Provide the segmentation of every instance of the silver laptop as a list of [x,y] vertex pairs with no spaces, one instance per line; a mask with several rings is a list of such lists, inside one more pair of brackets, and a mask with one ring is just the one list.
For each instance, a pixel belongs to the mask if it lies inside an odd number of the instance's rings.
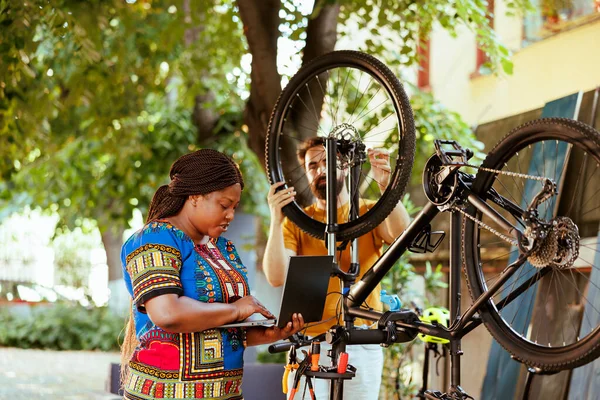
[[288,262],[288,268],[281,299],[279,312],[276,319],[268,319],[259,313],[254,314],[245,320],[227,324],[217,327],[221,328],[263,326],[271,326],[277,323],[278,328],[283,328],[292,318],[293,313],[302,313],[305,323],[321,321],[322,317],[333,263],[333,256],[291,256]]

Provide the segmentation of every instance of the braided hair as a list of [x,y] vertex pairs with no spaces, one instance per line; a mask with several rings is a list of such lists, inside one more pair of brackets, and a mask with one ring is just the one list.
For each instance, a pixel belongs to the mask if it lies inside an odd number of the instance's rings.
[[216,150],[210,149],[202,149],[182,156],[175,161],[170,169],[171,182],[167,185],[162,185],[155,193],[150,204],[146,222],[175,215],[182,209],[189,195],[205,195],[212,192],[221,190],[237,183],[244,187],[242,175],[236,163],[228,156]]

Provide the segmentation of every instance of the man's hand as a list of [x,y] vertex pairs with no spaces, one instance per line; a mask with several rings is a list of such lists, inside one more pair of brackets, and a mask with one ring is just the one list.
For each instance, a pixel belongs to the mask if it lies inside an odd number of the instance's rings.
[[381,191],[384,192],[388,185],[390,180],[391,168],[389,162],[389,152],[384,149],[368,149],[368,155],[371,165],[371,169],[372,177],[377,183]]
[[281,187],[286,182],[280,182],[273,184],[270,188],[267,199],[270,210],[271,216],[271,224],[276,223],[274,224],[280,225],[283,221],[284,215],[283,217],[282,209],[285,205],[290,204],[295,198],[296,193],[293,187],[290,187],[284,190],[277,191],[277,188]]

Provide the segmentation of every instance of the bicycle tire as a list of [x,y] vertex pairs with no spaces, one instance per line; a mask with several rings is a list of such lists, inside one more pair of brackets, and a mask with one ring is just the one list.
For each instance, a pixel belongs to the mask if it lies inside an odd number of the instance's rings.
[[[537,336],[542,328],[530,326],[520,334],[507,320],[511,315],[507,310],[508,317],[503,317],[496,305],[500,303],[491,298],[479,311],[485,326],[502,347],[510,353],[513,358],[531,367],[536,367],[548,372],[554,372],[578,367],[600,356],[600,328],[594,321],[595,327],[590,325],[589,334],[580,339],[581,325],[574,342],[567,344],[564,339],[573,333],[563,332],[562,345],[553,346],[549,341],[548,345],[534,336],[533,331],[538,330]],[[592,163],[600,164],[600,134],[592,128],[577,121],[558,118],[550,118],[529,122],[515,129],[502,139],[489,153],[481,166],[493,169],[502,169],[516,153],[519,158],[519,152],[537,143],[549,140],[555,141],[557,151],[560,141],[569,143],[573,146],[569,152],[575,161],[575,150],[579,154],[590,154]],[[470,294],[474,301],[488,289],[484,272],[480,231],[473,220],[464,217],[463,226],[463,262]],[[497,179],[495,173],[479,170],[473,184],[473,192],[485,199],[485,195]],[[542,292],[536,292],[533,296],[532,302],[527,306],[532,316],[533,303],[543,301]],[[562,275],[568,277],[568,273],[581,279],[573,271],[563,270],[556,272],[556,286]],[[465,210],[471,217],[480,218],[481,214],[472,205]],[[547,291],[546,298],[555,296],[551,291],[553,280],[546,280]],[[537,283],[525,285],[523,282],[524,292],[515,296],[515,302]],[[538,317],[549,313],[548,309],[555,307],[546,305],[542,312],[538,310]],[[556,206],[548,205],[550,212],[562,208],[560,201]],[[561,293],[556,289],[556,298],[563,294],[566,300],[568,294],[566,290]],[[588,161],[586,156],[582,160],[580,174]],[[552,326],[545,319],[542,324],[550,331]],[[572,202],[567,210],[576,212]],[[517,285],[513,282],[511,290],[516,292]],[[597,261],[593,261],[592,270],[596,267]],[[591,281],[587,284],[589,289],[593,283]],[[584,323],[582,312],[580,324]],[[570,316],[561,316],[567,319],[566,326]],[[574,329],[578,327],[570,320]],[[544,165],[544,172],[550,172]],[[588,184],[594,175],[588,178]],[[516,312],[512,319],[516,320]],[[524,311],[526,308],[516,308]],[[575,278],[572,283],[577,284]]]
[[[288,108],[291,102],[310,79],[337,67],[346,67],[359,69],[380,83],[392,101],[397,118],[402,122],[398,155],[400,161],[396,165],[387,188],[370,210],[356,219],[343,223],[339,223],[336,237],[338,241],[350,240],[360,236],[376,228],[389,214],[400,200],[410,178],[415,150],[415,133],[413,113],[408,98],[401,84],[395,76],[385,65],[375,58],[367,54],[355,51],[336,51],[317,57],[301,68],[291,79],[286,87],[279,96],[270,118],[266,141],[266,168],[270,184],[286,181],[279,152],[279,141]],[[302,230],[315,237],[324,239],[326,224],[313,218],[305,213],[303,207],[294,201],[283,208],[283,213]]]

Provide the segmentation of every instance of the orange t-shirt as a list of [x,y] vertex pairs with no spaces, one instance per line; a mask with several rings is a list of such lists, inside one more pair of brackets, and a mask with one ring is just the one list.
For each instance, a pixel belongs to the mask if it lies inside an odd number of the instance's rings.
[[[293,251],[298,255],[328,255],[324,240],[316,238],[304,232],[286,217],[283,223],[284,246],[288,249]],[[337,277],[332,277],[329,282],[328,293],[332,293],[327,296],[321,324],[311,323],[307,331],[307,335],[314,336],[325,332],[334,325],[344,323],[340,316],[333,318],[342,310],[341,295],[333,292],[342,293],[342,281]],[[377,233],[375,229],[358,238],[358,251],[360,270],[358,279],[360,279],[382,254],[383,240]],[[366,304],[374,310],[382,311],[383,309],[380,297],[381,288],[379,284],[366,299]],[[336,252],[336,258],[341,269],[348,272],[351,258],[349,243],[345,250]],[[304,209],[307,214],[312,216],[312,218],[321,222],[326,222],[326,210],[319,209],[314,204]],[[348,204],[338,208],[338,221],[347,220],[348,212]],[[361,201],[361,205],[359,215],[363,215],[375,203],[370,201]],[[372,324],[371,320],[355,319],[355,325]]]

